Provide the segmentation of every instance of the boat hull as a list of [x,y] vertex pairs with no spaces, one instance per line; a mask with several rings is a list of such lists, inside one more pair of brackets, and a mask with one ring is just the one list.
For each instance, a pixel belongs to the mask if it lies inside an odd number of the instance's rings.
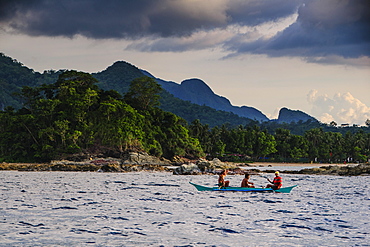
[[290,192],[293,188],[297,186],[298,185],[293,185],[295,186],[281,188],[277,190],[274,190],[270,188],[257,188],[237,187],[225,187],[221,188],[217,187],[209,187],[192,183],[193,182],[188,182],[192,185],[195,186],[198,191],[224,191],[243,192],[267,192],[286,193],[290,193]]

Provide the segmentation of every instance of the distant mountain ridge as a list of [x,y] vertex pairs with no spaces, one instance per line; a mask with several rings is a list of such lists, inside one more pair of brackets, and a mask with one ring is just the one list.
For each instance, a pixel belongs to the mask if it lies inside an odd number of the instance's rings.
[[152,77],[156,79],[157,81],[163,88],[176,97],[186,101],[200,105],[205,105],[215,109],[234,113],[242,117],[245,117],[253,120],[260,121],[269,121],[269,119],[260,111],[252,107],[244,106],[240,107],[231,105],[230,101],[226,98],[215,94],[209,86],[203,81],[199,79],[187,79],[183,81],[179,84],[169,81],[165,81],[161,79],[155,77],[146,71],[142,70],[143,74]]
[[[91,74],[99,80],[98,86],[105,90],[115,90],[123,95],[127,92],[132,80],[145,75],[156,79],[165,91],[161,94],[162,100],[162,109],[176,114],[191,122],[194,119],[203,119],[206,121],[210,119],[206,114],[212,114],[218,117],[220,122],[236,124],[244,124],[252,120],[262,122],[270,120],[260,111],[252,107],[244,106],[240,107],[231,105],[230,101],[226,98],[215,94],[209,86],[204,81],[195,78],[183,80],[180,84],[156,78],[148,72],[140,69],[130,63],[123,61],[117,61],[103,71]],[[48,84],[54,82],[61,71],[56,71],[50,70],[43,73],[35,72],[17,61],[0,53],[0,110],[2,110],[7,106],[20,107],[20,102],[12,93],[19,91],[22,86],[37,86],[43,83]],[[296,111],[283,108],[279,114],[279,118],[272,121],[284,122],[288,123],[301,121],[305,122],[309,119],[317,121],[316,119],[300,111]],[[225,114],[217,111],[229,112],[231,114]],[[217,124],[211,120],[210,126]],[[195,104],[200,106],[198,108],[193,105]],[[193,104],[185,103],[187,101]],[[210,108],[203,108],[206,106]]]

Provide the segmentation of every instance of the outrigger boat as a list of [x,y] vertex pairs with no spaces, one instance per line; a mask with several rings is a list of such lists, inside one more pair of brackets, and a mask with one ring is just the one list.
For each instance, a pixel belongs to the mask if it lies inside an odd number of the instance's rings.
[[209,187],[196,184],[189,182],[191,185],[195,186],[198,191],[224,191],[243,192],[269,192],[286,193],[290,193],[290,192],[293,188],[297,186],[298,185],[293,185],[295,186],[281,188],[277,190],[273,190],[272,188],[258,188],[238,187]]

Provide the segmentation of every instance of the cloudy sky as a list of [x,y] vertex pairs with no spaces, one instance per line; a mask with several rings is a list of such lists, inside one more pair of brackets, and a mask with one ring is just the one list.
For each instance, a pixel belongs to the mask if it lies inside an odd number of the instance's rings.
[[338,124],[345,123],[363,125],[366,119],[370,119],[370,1],[366,0],[176,0],[139,0],[131,1],[109,0],[0,0],[0,51],[39,72],[50,69],[73,69],[89,72],[102,71],[116,61],[126,61],[162,79],[179,83],[188,78],[199,78],[206,82],[215,93],[229,99],[233,105],[255,107],[271,118],[276,118],[279,109],[283,107],[303,111],[326,123],[335,120]]

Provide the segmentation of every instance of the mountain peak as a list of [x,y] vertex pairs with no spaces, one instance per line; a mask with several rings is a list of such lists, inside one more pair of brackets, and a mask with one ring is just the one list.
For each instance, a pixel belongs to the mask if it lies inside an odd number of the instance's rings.
[[222,96],[215,94],[212,90],[203,80],[195,78],[183,80],[180,84],[166,81],[156,78],[163,88],[176,97],[183,100],[188,101],[195,104],[208,106],[214,109],[233,113],[239,116],[259,121],[267,121],[269,120],[263,113],[256,109],[252,107],[244,106],[240,107],[231,105],[230,101],[226,98]]
[[135,66],[125,61],[117,61],[112,64],[112,65],[109,66],[104,70],[99,73],[116,72],[120,72],[128,70],[131,71],[139,71],[139,69]]
[[191,78],[193,79],[187,79],[181,82],[181,85],[183,89],[193,92],[195,92],[198,94],[202,94],[204,93],[209,94],[214,92],[212,90],[203,80],[195,78]]
[[279,123],[289,123],[302,121],[305,122],[309,120],[317,121],[315,118],[299,110],[292,110],[285,107],[284,107],[280,109],[279,114],[277,121]]
[[135,66],[127,62],[123,61],[117,61],[103,71],[93,74],[94,77],[100,81],[99,85],[102,89],[107,90],[115,90],[123,94],[127,92],[129,88],[131,81],[135,79],[143,76],[142,72]]

